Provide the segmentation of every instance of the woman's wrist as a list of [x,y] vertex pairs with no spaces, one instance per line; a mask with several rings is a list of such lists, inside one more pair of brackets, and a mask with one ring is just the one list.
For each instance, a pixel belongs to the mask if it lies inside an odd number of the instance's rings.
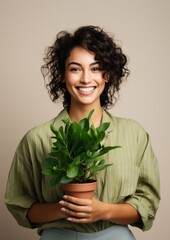
[[135,208],[134,208],[129,204],[113,204],[108,203],[107,205],[106,203],[103,209],[104,211],[103,217],[103,220],[115,223],[115,224],[119,224],[124,225],[131,224],[140,220],[141,220],[141,218],[139,214]]

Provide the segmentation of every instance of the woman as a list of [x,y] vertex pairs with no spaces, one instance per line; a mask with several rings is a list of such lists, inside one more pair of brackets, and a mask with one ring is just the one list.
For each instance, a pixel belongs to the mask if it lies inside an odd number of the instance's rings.
[[[115,103],[117,93],[123,80],[128,76],[127,59],[120,48],[108,34],[98,27],[92,26],[79,27],[73,34],[64,31],[59,33],[53,46],[49,47],[42,70],[44,77],[48,77],[47,87],[53,102],[63,95],[63,109],[58,116],[47,123],[30,130],[22,139],[16,151],[9,175],[5,197],[5,203],[20,225],[30,228],[37,228],[42,240],[65,239],[91,239],[126,240],[135,239],[127,225],[132,225],[140,228],[144,231],[150,229],[153,223],[160,200],[159,187],[159,173],[157,161],[152,150],[149,136],[139,124],[131,120],[112,116],[106,109]],[[50,131],[51,122],[57,127],[61,125],[62,119],[68,117],[73,121],[78,121],[87,116],[91,109],[95,109],[90,121],[97,127],[103,122],[110,122],[110,130],[106,140],[107,145],[113,144],[123,146],[120,150],[106,156],[106,159],[111,158],[114,162],[113,166],[99,173],[97,177],[98,187],[93,200],[79,199],[64,195],[60,188],[50,188],[46,176],[42,174],[42,161],[51,148]]]

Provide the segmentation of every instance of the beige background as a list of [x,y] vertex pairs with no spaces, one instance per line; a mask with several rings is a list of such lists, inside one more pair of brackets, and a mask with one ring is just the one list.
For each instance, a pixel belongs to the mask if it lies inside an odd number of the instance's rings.
[[55,104],[51,102],[45,89],[40,70],[42,63],[43,54],[45,47],[52,43],[55,37],[57,32],[64,29],[71,30],[81,25],[91,24],[103,27],[106,31],[113,32],[117,40],[121,40],[122,47],[124,51],[130,58],[130,66],[131,74],[128,81],[123,85],[120,94],[120,99],[117,105],[111,111],[113,114],[134,119],[141,123],[151,136],[153,146],[159,162],[161,177],[162,199],[153,228],[149,231],[144,233],[140,230],[132,228],[138,240],[150,240],[169,239],[170,235],[169,230],[169,218],[170,212],[169,208],[170,194],[169,187],[170,177],[169,170],[170,142],[169,138],[170,134],[170,130],[169,126],[170,120],[169,98],[170,80],[169,78],[170,64],[170,1],[166,0],[106,0],[102,1],[98,0],[21,0],[0,0],[0,91],[0,102],[1,106],[0,111],[1,131],[0,146],[0,180],[1,186],[0,194],[1,198],[0,209],[0,215],[1,219],[0,228],[1,239],[4,240],[14,239],[21,240],[39,239],[35,230],[29,230],[18,226],[16,222],[7,210],[3,202],[3,197],[8,173],[14,152],[21,138],[27,130],[34,126],[44,122],[55,116],[61,108],[61,104]]

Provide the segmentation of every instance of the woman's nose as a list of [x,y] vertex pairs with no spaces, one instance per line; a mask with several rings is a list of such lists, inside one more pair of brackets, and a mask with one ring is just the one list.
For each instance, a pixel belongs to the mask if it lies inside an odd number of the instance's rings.
[[85,84],[89,84],[91,81],[91,77],[89,71],[83,71],[82,74],[80,81],[81,83]]

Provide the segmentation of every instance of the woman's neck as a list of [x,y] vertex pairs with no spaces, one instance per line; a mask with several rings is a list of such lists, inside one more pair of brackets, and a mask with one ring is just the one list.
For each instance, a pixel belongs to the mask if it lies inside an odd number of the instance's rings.
[[84,106],[82,107],[81,105],[80,109],[77,105],[76,107],[71,105],[69,109],[68,113],[72,122],[78,122],[82,119],[87,117],[90,111],[94,109],[93,116],[92,114],[91,120],[91,124],[94,124],[95,127],[97,127],[101,124],[102,116],[102,107],[100,106],[93,108],[92,106],[88,107],[90,106]]

